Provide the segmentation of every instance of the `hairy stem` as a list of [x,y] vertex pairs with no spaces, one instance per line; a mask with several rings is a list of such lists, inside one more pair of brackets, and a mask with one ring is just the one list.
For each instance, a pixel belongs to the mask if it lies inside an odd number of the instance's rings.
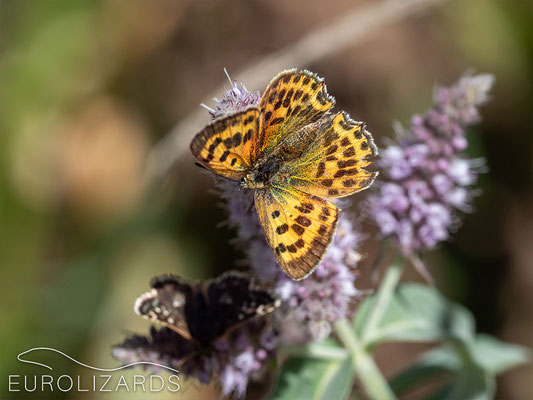
[[317,343],[310,343],[304,346],[298,345],[290,345],[282,346],[277,350],[281,353],[289,355],[298,356],[303,356],[317,358],[321,359],[336,360],[343,360],[347,358],[349,354],[345,349],[337,347],[332,347]]

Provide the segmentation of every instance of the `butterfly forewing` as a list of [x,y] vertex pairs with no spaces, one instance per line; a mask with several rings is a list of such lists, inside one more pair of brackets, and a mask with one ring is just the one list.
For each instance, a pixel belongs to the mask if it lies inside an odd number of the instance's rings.
[[290,70],[282,73],[272,80],[262,96],[259,107],[261,111],[258,140],[258,150],[262,155],[272,149],[289,134],[294,133],[303,127],[318,120],[334,105],[335,101],[327,92],[324,81],[309,71],[302,71]]
[[297,160],[288,162],[289,177],[288,184],[302,191],[326,198],[333,198],[346,196],[362,190],[370,186],[378,173],[365,170],[377,153],[377,149],[370,134],[365,129],[364,124],[353,121],[344,111],[333,115],[329,115],[315,125],[317,130],[317,139],[313,141],[305,153]]
[[294,280],[300,280],[311,274],[324,255],[333,238],[336,229],[339,209],[331,202],[289,187],[276,186],[271,189],[259,190],[255,192],[255,206],[268,243],[273,249],[278,262],[286,273]]
[[202,165],[220,175],[229,179],[241,179],[254,162],[255,146],[259,123],[259,109],[252,107],[239,112],[216,120],[195,136],[190,146],[192,153]]
[[189,284],[178,277],[173,275],[163,275],[153,279],[151,283],[152,290],[139,296],[136,301],[134,307],[134,311],[145,318],[164,325],[172,329],[182,336],[187,339],[191,339],[191,334],[186,319],[186,304],[191,300],[193,289]]

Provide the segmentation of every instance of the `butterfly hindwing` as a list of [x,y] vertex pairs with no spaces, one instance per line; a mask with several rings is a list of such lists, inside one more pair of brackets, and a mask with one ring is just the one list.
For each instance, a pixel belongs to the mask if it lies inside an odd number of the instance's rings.
[[229,179],[241,179],[254,162],[255,144],[259,127],[259,110],[255,107],[250,107],[242,111],[216,120],[195,136],[190,146],[192,153],[202,165],[220,175]]
[[289,162],[288,169],[291,173],[287,183],[293,187],[305,192],[324,198],[333,198],[346,196],[362,190],[370,186],[378,173],[365,170],[377,153],[377,149],[373,141],[371,134],[367,132],[363,123],[353,121],[346,113],[341,112],[325,117],[315,125],[317,132],[317,138],[300,158]]
[[185,338],[191,340],[191,334],[186,319],[186,311],[185,307],[192,297],[193,289],[188,283],[173,275],[163,275],[153,279],[151,283],[152,290],[141,295],[136,299],[134,307],[135,313],[155,322],[167,326]]
[[278,262],[286,273],[294,280],[300,280],[311,274],[324,255],[333,238],[337,224],[339,210],[333,203],[290,187],[277,186],[270,189],[256,190],[254,198],[256,209],[268,243],[273,250]]
[[325,82],[310,71],[298,71],[294,69],[281,73],[273,79],[263,94],[259,107],[261,112],[258,139],[257,156],[266,153],[287,136],[305,126],[318,120],[334,105],[335,101],[327,92]]
[[264,315],[273,311],[280,305],[280,301],[276,299],[266,290],[256,285],[249,275],[242,273],[231,271],[212,281],[206,283],[206,293],[208,304],[213,315],[222,322],[222,329],[223,333],[250,319]]

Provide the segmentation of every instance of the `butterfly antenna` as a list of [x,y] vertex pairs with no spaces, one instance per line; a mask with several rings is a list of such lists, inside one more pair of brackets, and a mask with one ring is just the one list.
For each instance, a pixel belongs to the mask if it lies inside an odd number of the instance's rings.
[[201,168],[205,169],[209,171],[210,170],[203,165],[198,162],[195,162],[195,165]]

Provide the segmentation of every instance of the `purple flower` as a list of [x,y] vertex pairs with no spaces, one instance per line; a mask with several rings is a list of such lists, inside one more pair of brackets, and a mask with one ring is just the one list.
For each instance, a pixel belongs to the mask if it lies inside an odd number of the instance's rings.
[[240,87],[236,80],[231,79],[225,68],[224,70],[232,87],[224,93],[221,100],[215,97],[213,100],[216,102],[215,109],[210,108],[204,104],[201,105],[207,109],[213,119],[226,115],[231,114],[244,109],[249,106],[258,104],[260,100],[259,92],[255,93],[248,91],[243,82],[242,81]]
[[[149,361],[176,369],[183,374],[196,379],[205,384],[209,383],[215,375],[218,379],[224,395],[233,394],[237,397],[244,397],[249,379],[259,379],[265,371],[267,359],[272,358],[278,341],[278,334],[267,320],[261,319],[248,322],[231,333],[219,339],[207,348],[201,347],[196,343],[185,339],[169,328],[156,329],[152,326],[149,337],[134,335],[128,338],[121,344],[113,347],[113,357],[125,364],[141,361]],[[145,365],[145,369],[160,372],[160,367]]]
[[482,171],[483,163],[478,160],[465,159],[463,152],[468,144],[465,135],[465,127],[479,121],[480,116],[477,108],[488,100],[488,93],[493,83],[493,77],[489,75],[465,75],[451,88],[439,87],[435,90],[433,108],[423,116],[417,115],[412,117],[410,130],[399,135],[398,144],[390,145],[382,151],[382,156],[379,164],[385,180],[379,187],[378,193],[369,196],[368,206],[384,237],[393,237],[404,253],[432,248],[449,237],[449,232],[458,226],[459,219],[457,210],[466,211],[471,210],[470,203],[474,193],[468,188],[476,183],[478,175]]

